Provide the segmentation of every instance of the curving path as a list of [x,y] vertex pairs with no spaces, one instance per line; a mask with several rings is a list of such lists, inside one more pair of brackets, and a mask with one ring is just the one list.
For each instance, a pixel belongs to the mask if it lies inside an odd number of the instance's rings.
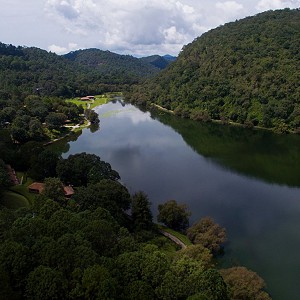
[[160,230],[161,233],[165,236],[170,239],[175,243],[181,247],[182,249],[186,249],[187,247],[182,241],[173,235],[163,230]]

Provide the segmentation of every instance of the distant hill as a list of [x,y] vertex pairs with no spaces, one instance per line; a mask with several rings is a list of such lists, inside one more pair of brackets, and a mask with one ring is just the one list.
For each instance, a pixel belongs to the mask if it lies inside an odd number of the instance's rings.
[[151,56],[140,58],[140,60],[144,62],[152,65],[160,69],[164,69],[173,61],[177,58],[169,55],[161,56],[157,55],[153,55]]
[[164,55],[163,58],[171,62],[176,60],[177,57],[167,54],[168,55]]
[[148,77],[154,74],[158,73],[159,70],[151,64],[139,59],[129,55],[122,55],[118,54],[108,51],[104,51],[94,48],[90,48],[92,49],[79,50],[71,52],[63,56],[67,59],[77,63],[81,66],[88,67],[92,69],[96,70],[104,74],[121,74],[125,73],[128,77]]
[[30,47],[17,47],[0,43],[0,98],[24,96],[38,92],[43,95],[60,96],[68,97],[77,96],[84,94],[92,94],[120,90],[127,86],[138,82],[159,72],[160,70],[150,64],[145,63],[136,58],[126,55],[121,55],[110,52],[93,49],[75,51],[63,56],[58,55],[38,48]]
[[294,130],[300,127],[300,10],[286,10],[270,11],[227,24],[211,30],[184,47],[178,58],[165,70],[142,86],[136,88],[131,95],[131,101],[138,103],[156,103],[168,109],[174,110],[177,115],[205,121],[212,119],[240,123],[250,127],[254,125],[276,129],[280,132],[284,132],[290,129]]

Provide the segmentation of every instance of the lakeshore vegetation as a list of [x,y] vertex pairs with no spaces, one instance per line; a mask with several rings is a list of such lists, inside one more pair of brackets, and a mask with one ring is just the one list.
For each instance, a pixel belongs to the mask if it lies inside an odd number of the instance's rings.
[[286,9],[278,11],[269,11],[231,23],[226,24],[210,31],[195,39],[192,43],[185,46],[175,62],[152,79],[147,80],[144,84],[135,86],[127,96],[128,101],[142,105],[148,105],[154,103],[172,111],[179,116],[205,122],[213,120],[218,120],[223,123],[238,123],[250,128],[254,126],[269,128],[281,133],[292,131],[299,132],[300,124],[300,91],[299,87],[300,75],[300,55],[299,50],[300,44],[300,9]]

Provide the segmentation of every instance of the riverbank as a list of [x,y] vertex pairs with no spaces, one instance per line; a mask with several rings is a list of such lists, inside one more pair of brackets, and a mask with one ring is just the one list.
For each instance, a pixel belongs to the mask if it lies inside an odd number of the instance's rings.
[[[250,123],[248,124],[243,124],[231,121],[226,120],[222,120],[210,119],[209,122],[222,125],[228,125],[245,128],[249,129],[262,130],[272,132],[279,134],[287,133],[298,134],[299,134],[299,132],[287,129],[288,128],[268,128],[260,126],[255,126]],[[157,104],[153,103],[150,104],[150,105],[155,108],[161,111],[174,115],[176,115],[174,111],[172,110],[167,109]]]
[[[86,106],[86,109],[93,109],[101,105],[108,103],[112,99],[111,95],[105,95],[97,95],[93,97],[95,98],[88,101],[83,101],[78,98],[65,99],[68,103],[69,102],[76,104],[77,106],[84,105]],[[71,129],[67,134],[51,140],[50,141],[43,144],[45,146],[50,145],[58,141],[65,139],[65,138],[70,136],[73,132],[77,132],[89,127],[92,123],[85,118],[85,120],[84,124],[66,125],[62,127]]]

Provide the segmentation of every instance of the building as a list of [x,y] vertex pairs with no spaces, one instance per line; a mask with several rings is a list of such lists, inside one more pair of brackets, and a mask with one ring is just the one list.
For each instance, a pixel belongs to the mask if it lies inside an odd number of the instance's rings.
[[[44,183],[35,182],[28,186],[29,193],[30,192],[40,194],[43,192],[45,186]],[[72,186],[65,186],[63,187],[64,191],[64,194],[66,198],[71,198],[73,196],[74,192],[74,190]]]

